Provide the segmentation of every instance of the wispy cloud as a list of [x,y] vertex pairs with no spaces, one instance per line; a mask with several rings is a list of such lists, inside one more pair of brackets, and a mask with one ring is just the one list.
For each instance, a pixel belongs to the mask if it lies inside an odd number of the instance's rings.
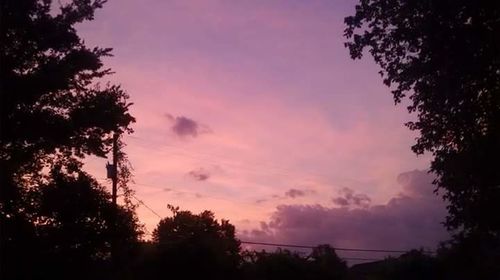
[[255,202],[256,204],[260,204],[268,201],[268,199],[257,199]]
[[192,171],[188,172],[188,176],[197,181],[205,181],[209,179],[211,175],[208,171],[202,168],[198,168],[200,169],[190,170]]

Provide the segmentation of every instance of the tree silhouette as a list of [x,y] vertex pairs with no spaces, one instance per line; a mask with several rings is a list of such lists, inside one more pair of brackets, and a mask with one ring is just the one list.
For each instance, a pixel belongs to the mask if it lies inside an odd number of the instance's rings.
[[398,257],[390,257],[384,260],[370,263],[355,265],[350,269],[350,279],[359,279],[382,280],[387,279],[402,280],[439,279],[456,279],[454,278],[448,278],[443,272],[438,263],[437,259],[424,253],[422,250],[412,250]]
[[312,279],[322,280],[331,279],[331,280],[338,279],[345,279],[347,275],[347,266],[345,262],[339,258],[334,249],[329,245],[317,245],[313,250],[310,256],[312,269],[312,274],[316,276]]
[[[101,0],[92,1],[76,0],[62,6],[59,13],[54,15],[51,1],[43,1],[29,0],[25,1],[5,0],[1,5],[0,60],[3,64],[0,68],[1,77],[0,128],[0,158],[2,170],[2,202],[14,202],[19,185],[26,185],[25,178],[28,174],[30,183],[40,179],[40,170],[57,162],[73,170],[79,169],[81,165],[80,159],[87,155],[105,156],[112,142],[112,132],[130,131],[129,125],[135,120],[128,112],[127,94],[118,86],[112,85],[100,86],[94,81],[110,73],[110,69],[104,69],[101,60],[103,56],[109,56],[111,48],[88,48],[77,34],[74,25],[85,20],[92,20],[95,9],[100,8],[105,1]],[[7,204],[2,203],[2,208],[6,211]]]
[[265,280],[282,279],[291,279],[289,280],[298,279],[306,279],[307,269],[307,264],[305,258],[302,257],[297,253],[288,250],[279,249],[271,253],[263,251],[259,252],[246,252],[245,256],[246,262],[243,267],[243,269],[246,279],[261,279]]
[[430,151],[434,157],[430,168],[437,176],[436,185],[444,191],[444,196],[450,203],[446,224],[448,228],[472,232],[487,232],[496,234],[500,233],[500,218],[497,214],[500,210],[500,173],[498,169],[500,161],[500,46],[500,1],[478,1],[362,0],[356,7],[355,15],[345,18],[346,25],[345,36],[350,40],[346,44],[353,59],[360,59],[366,48],[382,68],[381,72],[385,84],[391,87],[395,102],[400,103],[407,95],[410,102],[408,110],[417,114],[418,120],[407,123],[408,128],[421,132],[413,149],[418,154]]
[[457,236],[454,240],[443,244],[439,249],[437,258],[442,268],[446,272],[446,276],[439,279],[456,280],[479,279],[489,280],[500,279],[500,239],[489,234],[485,234],[473,233],[475,234],[461,235]]
[[219,222],[215,219],[213,212],[205,211],[199,214],[193,214],[189,211],[179,211],[179,209],[169,206],[173,213],[172,217],[162,219],[153,233],[153,241],[157,249],[156,268],[151,270],[162,275],[167,274],[186,279],[236,279],[237,270],[241,260],[239,253],[240,251],[240,243],[235,236],[235,228],[226,219]]
[[[69,248],[78,247],[77,252],[93,258],[101,254],[106,237],[103,223],[108,219],[105,209],[109,208],[105,202],[106,193],[85,175],[81,174],[82,160],[86,155],[105,156],[111,146],[113,133],[131,132],[130,124],[135,120],[129,113],[128,95],[117,85],[99,85],[99,79],[111,73],[110,69],[103,68],[102,57],[110,55],[111,48],[87,47],[76,32],[75,25],[83,21],[92,20],[96,9],[101,8],[105,0],[84,0],[64,1],[59,8],[49,0],[5,0],[0,3],[0,195],[0,271],[3,275],[7,267],[14,270],[13,264],[22,264],[31,269],[17,270],[18,276],[35,269],[36,264],[46,259],[35,257],[51,244],[55,246],[54,250],[72,254]],[[135,217],[122,208],[123,223],[130,227],[124,231],[133,240],[137,235]],[[61,202],[54,197],[67,199]],[[80,223],[79,217],[88,221]],[[68,261],[72,258],[61,257]],[[57,174],[49,170],[58,170]],[[4,265],[9,260],[10,266]]]
[[54,180],[47,185],[37,189],[37,198],[36,227],[41,243],[39,250],[44,260],[43,270],[54,279],[54,275],[61,275],[62,280],[69,275],[73,278],[78,277],[87,278],[94,273],[94,277],[103,273],[97,269],[104,264],[109,266],[111,255],[111,239],[117,244],[119,249],[118,254],[113,257],[123,260],[128,254],[132,253],[137,243],[138,238],[141,233],[134,213],[128,209],[120,207],[117,210],[110,200],[110,195],[94,180],[84,173],[80,173],[74,177],[59,173],[56,169],[53,173]]
[[333,248],[328,245],[320,245],[315,247],[309,256],[303,253],[284,250],[280,248],[274,252],[255,252],[247,251],[242,253],[243,257],[245,261],[242,267],[245,279],[265,279],[269,280],[276,279],[291,279],[324,280],[328,279],[333,280],[347,279],[347,265],[336,254]]

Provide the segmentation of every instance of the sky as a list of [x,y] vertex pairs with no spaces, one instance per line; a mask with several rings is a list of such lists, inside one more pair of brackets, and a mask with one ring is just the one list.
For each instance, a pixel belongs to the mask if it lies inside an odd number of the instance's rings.
[[[412,119],[404,105],[395,106],[389,89],[383,85],[378,68],[368,54],[362,60],[352,61],[345,46],[343,18],[354,13],[355,0],[270,1],[258,0],[210,0],[198,1],[176,0],[112,0],[96,13],[95,20],[78,25],[79,33],[89,46],[113,47],[113,56],[105,59],[105,65],[116,72],[106,80],[122,85],[134,104],[130,110],[137,120],[133,127],[135,133],[124,137],[127,152],[134,169],[134,189],[137,197],[162,217],[170,215],[167,203],[197,213],[205,209],[212,210],[218,219],[228,219],[236,226],[240,239],[313,245],[326,242],[340,247],[406,249],[423,246],[430,249],[448,236],[441,224],[446,214],[444,202],[433,194],[432,176],[426,173],[431,158],[427,155],[415,156],[410,148],[418,134],[405,128],[404,123]],[[151,233],[160,218],[141,204],[138,209],[140,219]],[[99,179],[104,180],[106,159],[88,158],[86,168]]]

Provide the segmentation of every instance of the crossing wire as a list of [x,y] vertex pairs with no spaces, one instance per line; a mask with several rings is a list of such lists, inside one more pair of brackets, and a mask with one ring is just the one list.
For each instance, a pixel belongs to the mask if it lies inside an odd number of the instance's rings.
[[[300,248],[305,249],[313,249],[317,246],[304,245],[292,244],[286,244],[266,242],[257,242],[241,240],[239,242],[243,244],[254,245],[268,246],[279,247]],[[400,250],[378,249],[372,249],[356,248],[334,247],[332,246],[331,248],[337,251],[365,252],[391,253],[407,253],[407,250]],[[162,217],[145,203],[133,195],[136,200],[161,219]],[[424,251],[424,253],[432,254],[435,252],[429,251]],[[376,260],[374,259],[364,259],[367,260]],[[364,258],[359,258],[357,259],[361,260]],[[347,259],[349,258],[344,258]]]

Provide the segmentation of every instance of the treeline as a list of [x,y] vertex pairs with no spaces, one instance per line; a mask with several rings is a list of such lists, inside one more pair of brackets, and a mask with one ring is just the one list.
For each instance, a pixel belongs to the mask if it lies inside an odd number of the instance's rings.
[[226,220],[218,221],[210,210],[195,214],[169,206],[173,216],[162,219],[153,232],[150,241],[141,240],[142,229],[130,211],[122,207],[115,213],[109,199],[109,194],[94,181],[83,174],[73,178],[58,178],[57,184],[46,186],[37,195],[40,202],[36,222],[30,224],[8,219],[2,220],[2,279],[225,279],[270,280],[277,279],[318,280],[437,279],[451,280],[472,279],[498,279],[499,273],[498,263],[500,246],[499,240],[487,240],[483,237],[469,237],[450,243],[442,244],[435,256],[421,250],[413,250],[398,257],[389,257],[384,260],[350,266],[328,245],[319,245],[307,253],[278,249],[272,252],[243,250],[235,234],[235,227]]
[[175,278],[202,279],[345,279],[347,271],[346,263],[339,258],[330,246],[318,246],[307,258],[299,254],[284,250],[280,250],[272,253],[248,251],[242,251],[239,240],[235,236],[235,228],[227,221],[223,220],[218,222],[211,211],[205,211],[197,215],[171,207],[174,216],[161,220],[153,235],[153,240],[142,244],[142,250],[135,264],[137,277],[144,277],[148,279],[156,279],[162,275],[169,275]]

